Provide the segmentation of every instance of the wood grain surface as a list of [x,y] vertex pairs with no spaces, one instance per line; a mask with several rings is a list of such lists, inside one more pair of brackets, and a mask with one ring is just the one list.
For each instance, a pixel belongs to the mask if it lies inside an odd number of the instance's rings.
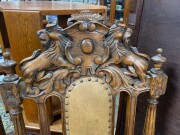
[[21,1],[22,2],[17,1],[15,2],[1,2],[0,5],[0,9],[1,11],[6,10],[15,10],[32,11],[40,11],[41,15],[55,14],[58,15],[69,15],[74,13],[78,13],[83,10],[91,10],[93,12],[105,13],[106,7],[104,6],[88,4],[80,3],[67,2],[53,1],[54,2],[46,1],[30,1],[32,2],[25,1],[27,2]]
[[[9,39],[11,48],[12,55],[13,59],[19,63],[22,59],[31,55],[34,50],[41,48],[40,42],[37,36],[37,30],[42,28],[41,23],[41,19],[39,13],[39,11],[23,11],[5,10],[7,11],[3,11],[3,13],[5,20],[6,25]],[[20,74],[19,69],[17,66],[16,71],[19,75]]]
[[[167,58],[167,63],[164,67],[165,71],[169,77],[168,84],[168,88],[165,95],[160,98],[158,106],[157,113],[156,130],[155,135],[180,135],[180,114],[179,116],[180,108],[180,87],[179,83],[180,79],[180,25],[180,0],[158,0],[160,1],[154,0],[145,0],[143,13],[141,22],[139,39],[138,42],[138,47],[141,52],[147,53],[151,55],[151,56],[155,54],[156,48],[160,47],[164,49],[163,55]],[[139,121],[144,119],[146,107],[138,107],[138,116],[137,121],[139,125],[136,129],[137,135],[141,134],[140,130],[143,124]],[[139,102],[139,106],[144,106],[145,98],[147,96],[142,96]]]

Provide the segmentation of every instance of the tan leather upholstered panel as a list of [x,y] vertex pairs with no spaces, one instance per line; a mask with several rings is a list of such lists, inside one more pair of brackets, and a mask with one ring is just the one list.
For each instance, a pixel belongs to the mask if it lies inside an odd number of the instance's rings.
[[93,77],[89,78],[90,77],[85,77],[87,78],[77,80],[70,86],[67,89],[66,97],[65,101],[66,107],[65,105],[66,111],[65,115],[66,119],[66,134],[69,135],[110,135],[111,133],[111,125],[110,127],[112,120],[112,96],[110,92],[110,87],[101,80]]

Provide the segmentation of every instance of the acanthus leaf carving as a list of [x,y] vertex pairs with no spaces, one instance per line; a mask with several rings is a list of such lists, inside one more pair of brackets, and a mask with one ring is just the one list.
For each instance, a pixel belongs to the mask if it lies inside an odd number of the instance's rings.
[[[139,84],[136,82],[134,89],[145,89],[147,88],[146,79],[146,71],[147,71],[150,58],[145,54],[139,53],[135,47],[129,47],[129,41],[132,34],[132,30],[128,28],[127,28],[123,25],[114,24],[110,29],[108,35],[108,36],[105,41],[106,41],[107,46],[109,46],[111,55],[109,58],[102,66],[103,67],[114,65],[118,65],[121,64],[124,68],[118,69],[121,70],[126,76],[130,77],[137,77],[140,79]],[[125,80],[126,77],[123,79]]]
[[120,69],[116,66],[112,65],[113,66],[107,66],[103,68],[98,69],[97,71],[97,75],[101,78],[105,77],[105,81],[108,83],[110,83],[110,84],[113,88],[115,90],[120,89],[118,88],[124,89],[129,88],[133,88],[132,86],[133,82],[133,79],[128,76],[125,75],[122,71],[123,70],[118,70]]

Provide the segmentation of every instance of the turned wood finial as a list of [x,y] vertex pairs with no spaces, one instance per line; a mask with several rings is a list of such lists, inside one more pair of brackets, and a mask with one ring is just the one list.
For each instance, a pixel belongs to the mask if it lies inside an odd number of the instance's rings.
[[15,74],[14,75],[15,69],[15,68],[17,64],[16,62],[10,59],[10,53],[9,52],[5,52],[4,54],[3,52],[4,62],[0,63],[0,67],[3,69],[6,74],[6,77],[5,75],[3,81],[8,82],[10,82],[18,80],[19,77]]
[[150,87],[150,95],[151,99],[149,100],[148,100],[151,104],[155,104],[157,103],[157,99],[162,95],[165,94],[166,88],[166,86],[168,78],[166,74],[165,75],[162,69],[161,70],[162,65],[166,62],[166,58],[161,55],[163,51],[161,48],[158,48],[156,52],[157,52],[157,55],[153,56],[151,59],[154,65],[154,68],[151,69],[149,73],[150,73],[151,78]]
[[151,58],[151,59],[154,64],[154,68],[151,69],[151,72],[158,74],[162,74],[163,72],[162,68],[161,70],[162,65],[166,62],[166,58],[161,55],[163,51],[163,49],[162,48],[158,48],[156,51],[157,53],[158,54],[152,57]]

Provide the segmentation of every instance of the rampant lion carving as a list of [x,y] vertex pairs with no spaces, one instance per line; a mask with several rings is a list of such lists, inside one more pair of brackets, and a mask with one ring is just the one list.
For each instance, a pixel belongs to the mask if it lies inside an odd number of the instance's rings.
[[116,64],[116,65],[120,64],[126,67],[127,70],[124,71],[125,74],[129,76],[138,77],[139,77],[141,84],[138,85],[146,86],[146,72],[148,69],[148,65],[150,58],[145,54],[139,53],[136,47],[130,47],[128,46],[130,38],[132,34],[132,30],[130,28],[126,28],[124,25],[114,24],[110,29],[108,35],[108,36],[105,41],[106,42],[106,46],[109,46],[111,54],[110,59],[106,62],[105,62],[103,66],[108,66],[112,64]]
[[[37,32],[39,38],[44,49],[44,53],[43,51],[42,54],[40,50],[37,50],[33,53],[31,57],[26,58],[20,62],[20,69],[22,70],[23,76],[24,76],[27,88],[26,91],[28,93],[34,93],[34,90],[32,90],[32,86],[33,82],[38,82],[49,78],[46,77],[48,76],[44,77],[47,70],[48,71],[53,70],[58,68],[61,67],[65,67],[69,69],[73,69],[74,67],[74,65],[73,65],[66,60],[64,50],[65,52],[65,47],[68,42],[70,42],[70,40],[64,36],[64,34],[61,28],[55,23],[51,23],[53,24],[48,24],[45,29],[43,29]],[[39,90],[37,90],[36,93],[39,93]]]

